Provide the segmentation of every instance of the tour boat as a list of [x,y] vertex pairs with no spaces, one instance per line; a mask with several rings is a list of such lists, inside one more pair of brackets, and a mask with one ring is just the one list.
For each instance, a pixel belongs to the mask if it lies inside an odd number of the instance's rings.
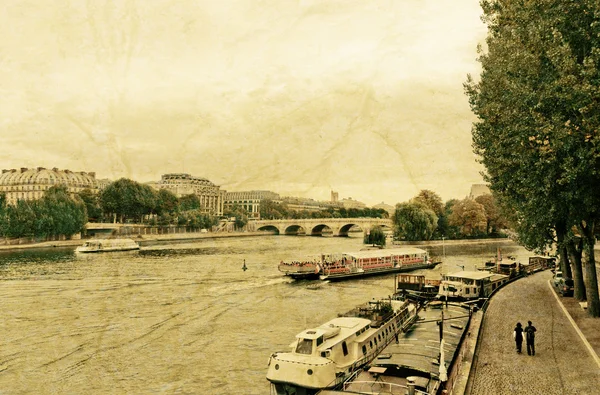
[[368,302],[317,327],[305,330],[296,335],[296,339],[291,345],[291,352],[275,352],[269,357],[267,376],[276,394],[312,395],[323,389],[335,389],[354,373],[372,360],[391,342],[397,339],[399,333],[408,329],[417,318],[418,306],[412,302],[390,298]]
[[472,310],[468,305],[451,302],[432,302],[419,311],[418,318],[412,327],[395,342],[390,343],[375,359],[364,368],[358,371],[341,385],[335,394],[402,395],[411,394],[430,395],[448,393],[458,390],[455,385],[464,366],[462,357],[469,345],[464,340],[471,324]]
[[339,259],[324,263],[321,270],[320,279],[333,281],[382,274],[404,272],[420,269],[431,268],[440,263],[439,261],[434,262],[429,257],[427,251],[421,249],[409,247],[397,248],[370,250],[347,253],[343,253]]
[[444,275],[443,276],[439,287],[438,298],[443,299],[466,300],[470,300],[489,297],[493,291],[494,291],[509,281],[509,275],[500,274],[487,271],[477,270],[479,271],[461,271]]
[[126,251],[139,250],[140,246],[132,239],[95,239],[87,241],[82,245],[76,248],[76,252],[81,253],[113,252],[116,251]]

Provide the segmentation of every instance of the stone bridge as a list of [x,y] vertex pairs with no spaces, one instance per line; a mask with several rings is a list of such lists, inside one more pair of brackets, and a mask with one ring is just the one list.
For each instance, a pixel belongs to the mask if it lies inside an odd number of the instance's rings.
[[281,235],[300,235],[321,236],[324,234],[331,234],[335,236],[347,237],[349,231],[353,226],[357,226],[364,232],[368,231],[373,226],[379,226],[385,229],[392,230],[393,228],[392,220],[388,219],[372,218],[321,218],[317,219],[293,219],[271,220],[254,220],[249,222],[247,226],[249,231],[273,231]]

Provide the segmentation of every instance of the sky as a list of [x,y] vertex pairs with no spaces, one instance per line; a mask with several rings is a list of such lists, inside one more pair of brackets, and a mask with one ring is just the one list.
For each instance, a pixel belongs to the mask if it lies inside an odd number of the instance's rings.
[[225,0],[221,1],[121,0],[4,0],[0,21],[0,168],[43,167],[95,172],[97,178],[115,179],[126,177],[141,182],[158,181],[162,174],[183,172],[208,179],[227,191],[268,190],[287,196],[329,200],[331,190],[371,205],[383,202],[391,205],[409,200],[424,188],[434,191],[444,200],[467,197],[472,184],[482,183],[482,168],[471,148],[471,124],[475,120],[462,87],[468,74],[478,77],[477,45],[485,41],[486,29],[480,19],[479,0]]

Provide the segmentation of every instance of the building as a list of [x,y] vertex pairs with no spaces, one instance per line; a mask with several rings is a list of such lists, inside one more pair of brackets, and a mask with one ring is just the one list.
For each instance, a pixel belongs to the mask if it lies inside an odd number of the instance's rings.
[[354,200],[350,197],[348,198],[343,198],[343,199],[339,201],[345,209],[348,209],[352,208],[361,209],[366,208],[366,204],[359,201]]
[[331,203],[338,203],[339,197],[339,196],[338,192],[331,191]]
[[230,192],[225,192],[224,203],[224,211],[231,210],[235,205],[247,210],[249,218],[260,219],[260,203],[264,200],[270,200],[276,202],[280,202],[280,198],[279,194],[270,191],[262,190],[251,190],[253,191]]
[[484,184],[473,184],[471,187],[470,193],[469,194],[469,198],[474,200],[475,199],[480,196],[485,195],[491,195],[492,193],[488,185]]
[[329,202],[323,202],[317,201],[313,199],[308,198],[292,197],[283,197],[282,201],[286,206],[288,210],[299,211],[307,211],[311,212],[322,211],[332,206]]
[[189,195],[194,195],[198,196],[202,209],[207,213],[212,215],[223,216],[223,207],[225,191],[221,191],[220,187],[205,178],[192,176],[186,173],[172,173],[162,175],[160,181],[148,184],[158,190],[163,189],[168,190],[178,197]]
[[4,169],[0,175],[0,192],[4,192],[6,196],[8,204],[15,204],[19,200],[32,200],[42,198],[46,191],[53,186],[62,185],[66,186],[69,192],[73,195],[87,189],[97,192],[104,183],[97,181],[94,172],[74,172],[67,169],[61,170],[56,168],[48,169],[41,167],[36,168]]

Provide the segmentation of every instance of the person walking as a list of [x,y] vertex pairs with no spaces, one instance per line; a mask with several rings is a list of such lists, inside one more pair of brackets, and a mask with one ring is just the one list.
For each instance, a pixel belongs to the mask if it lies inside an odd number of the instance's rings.
[[526,334],[526,340],[528,356],[529,355],[535,356],[535,344],[534,346],[536,328],[533,326],[531,321],[528,321],[528,325],[524,330]]
[[523,334],[523,330],[522,326],[520,322],[518,322],[514,330],[513,336],[515,340],[516,344],[517,353],[521,354],[522,350]]

